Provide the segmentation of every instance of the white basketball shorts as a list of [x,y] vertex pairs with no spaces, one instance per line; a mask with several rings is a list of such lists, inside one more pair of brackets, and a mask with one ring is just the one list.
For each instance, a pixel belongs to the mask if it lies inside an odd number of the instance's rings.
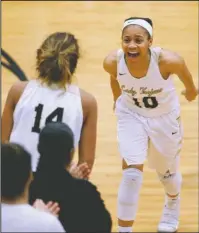
[[124,106],[123,106],[118,103],[115,111],[117,118],[117,135],[119,146],[119,150],[122,158],[126,161],[127,165],[143,164],[148,157],[148,163],[149,167],[155,169],[159,172],[164,174],[168,170],[175,172],[177,168],[179,161],[179,155],[181,148],[182,144],[183,132],[180,119],[180,109],[175,110],[167,114],[162,115],[157,117],[149,118],[140,115],[136,113]]

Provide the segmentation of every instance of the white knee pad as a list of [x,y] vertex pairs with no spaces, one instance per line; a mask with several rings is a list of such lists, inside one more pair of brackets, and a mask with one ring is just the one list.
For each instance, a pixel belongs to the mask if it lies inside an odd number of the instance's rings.
[[175,173],[169,173],[169,170],[167,173],[163,175],[159,173],[158,174],[160,180],[164,187],[166,193],[170,195],[175,195],[179,193],[180,193],[182,181],[182,176],[180,172],[179,171]]
[[134,220],[136,215],[138,205],[139,193],[142,184],[143,176],[143,172],[135,168],[128,168],[124,170],[123,171],[123,176],[119,187],[118,198],[118,217],[120,220],[129,221]]

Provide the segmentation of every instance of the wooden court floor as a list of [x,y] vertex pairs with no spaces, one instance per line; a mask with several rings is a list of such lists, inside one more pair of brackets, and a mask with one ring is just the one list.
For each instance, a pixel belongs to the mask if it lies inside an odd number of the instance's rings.
[[[127,2],[123,1],[107,2],[82,1],[78,2],[36,2],[26,1],[20,2],[2,2],[2,47],[16,59],[30,79],[35,76],[35,58],[36,50],[45,37],[50,33],[57,31],[69,31],[75,34],[80,43],[82,56],[76,74],[79,86],[94,94],[97,99],[99,107],[98,139],[97,144],[96,160],[91,179],[98,187],[113,217],[113,231],[116,231],[116,207],[117,191],[121,176],[120,161],[116,138],[116,120],[112,108],[112,95],[109,86],[109,77],[102,69],[102,61],[108,52],[120,46],[120,36],[123,20],[131,16],[138,16],[151,17],[154,23],[154,44],[178,52],[184,57],[196,83],[198,84],[198,3],[189,1],[175,2],[140,2]],[[183,87],[176,76],[175,81],[182,106],[182,116],[184,127],[184,144],[181,156],[181,169],[183,176],[181,215],[180,232],[198,232],[198,101],[189,104],[180,94]],[[155,232],[162,211],[164,194],[163,189],[154,172],[148,168],[146,163],[144,174],[144,180],[139,203],[139,211],[137,215],[137,221],[134,228],[135,232]],[[2,106],[3,108],[8,89],[16,80],[15,76],[3,68],[2,73]]]

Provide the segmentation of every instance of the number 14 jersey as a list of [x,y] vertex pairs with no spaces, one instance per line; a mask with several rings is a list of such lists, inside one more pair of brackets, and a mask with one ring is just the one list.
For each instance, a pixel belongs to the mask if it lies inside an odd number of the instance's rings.
[[68,124],[71,128],[74,134],[75,145],[73,146],[77,147],[79,142],[83,121],[83,114],[81,98],[79,88],[74,85],[70,85],[65,88],[67,90],[61,89],[56,86],[49,87],[44,84],[41,84],[39,80],[33,80],[29,81],[22,94],[16,106],[14,113],[14,122],[13,127],[10,138],[10,142],[18,143],[25,147],[29,151],[32,156],[32,169],[35,173],[39,158],[39,154],[37,150],[37,146],[40,132],[43,127],[49,122],[62,122]]
[[174,84],[171,76],[169,76],[167,80],[163,79],[158,66],[160,51],[161,53],[161,47],[155,47],[150,49],[151,55],[149,67],[146,76],[139,79],[133,77],[130,73],[126,64],[123,51],[120,49],[117,54],[117,79],[119,83],[122,93],[116,102],[116,106],[121,105],[130,109],[134,112],[146,117],[156,117],[170,112],[175,109],[180,108],[179,98],[178,98]]

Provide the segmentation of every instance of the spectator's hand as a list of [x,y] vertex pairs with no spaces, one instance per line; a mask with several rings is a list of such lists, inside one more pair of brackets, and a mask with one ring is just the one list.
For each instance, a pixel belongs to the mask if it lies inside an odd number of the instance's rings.
[[47,206],[47,211],[54,215],[58,217],[58,214],[60,210],[59,204],[55,202],[50,201],[50,202],[47,203],[46,208]]
[[58,216],[58,214],[60,210],[58,203],[54,202],[51,202],[51,201],[46,204],[40,199],[38,199],[34,202],[33,207],[39,210],[48,212],[56,216]]
[[73,177],[83,179],[88,179],[91,172],[91,171],[88,166],[87,163],[83,163],[79,165],[73,164],[72,164],[69,170],[69,171]]

